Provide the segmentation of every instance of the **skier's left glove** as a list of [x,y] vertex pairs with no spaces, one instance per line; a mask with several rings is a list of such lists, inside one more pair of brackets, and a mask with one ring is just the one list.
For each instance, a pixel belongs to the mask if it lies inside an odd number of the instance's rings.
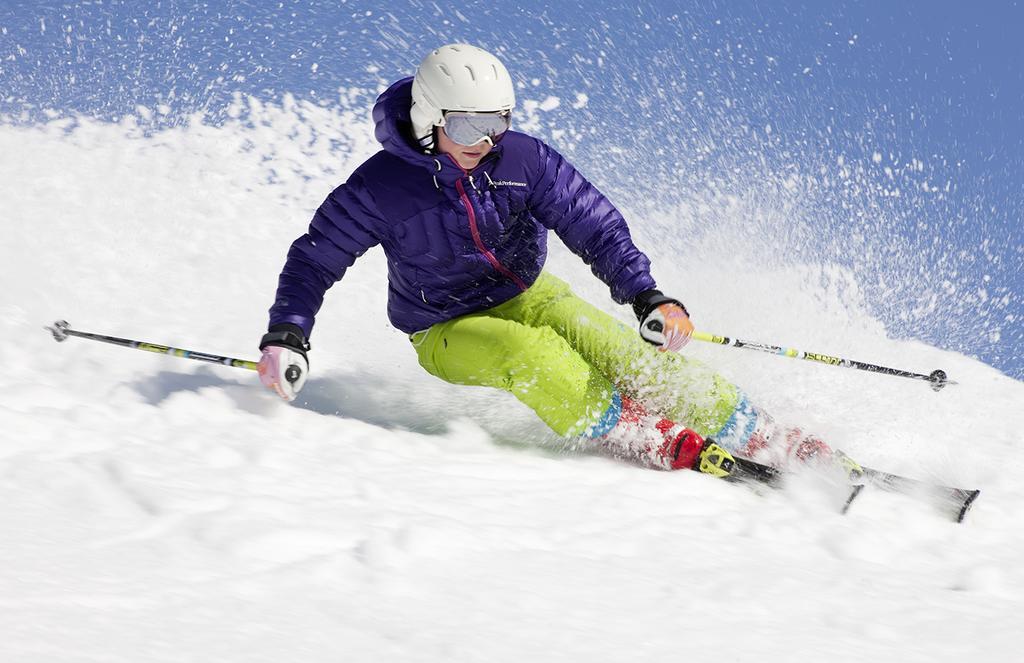
[[647,290],[633,299],[633,308],[640,322],[640,335],[648,342],[657,346],[660,351],[679,351],[689,342],[694,328],[687,311],[681,302],[666,296],[657,290]]
[[292,401],[304,385],[308,374],[308,362],[306,354],[310,347],[301,328],[291,324],[273,325],[262,338],[260,344],[262,355],[257,368],[261,382],[287,401]]

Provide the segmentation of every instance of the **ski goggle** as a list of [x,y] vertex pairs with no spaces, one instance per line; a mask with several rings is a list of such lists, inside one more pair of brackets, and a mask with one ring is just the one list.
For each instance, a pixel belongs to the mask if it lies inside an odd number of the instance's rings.
[[502,134],[509,129],[511,122],[511,111],[486,112],[446,111],[443,115],[443,121],[441,125],[449,139],[462,146],[472,146],[485,141],[489,142],[493,145]]

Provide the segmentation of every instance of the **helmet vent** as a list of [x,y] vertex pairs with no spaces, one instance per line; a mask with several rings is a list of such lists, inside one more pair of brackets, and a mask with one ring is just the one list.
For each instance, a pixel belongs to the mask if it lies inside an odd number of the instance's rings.
[[474,70],[469,66],[465,64],[465,69],[466,69],[469,75],[471,80],[476,81],[476,78]]
[[438,69],[451,81],[449,82],[454,82],[454,78],[449,70],[445,64],[438,64]]

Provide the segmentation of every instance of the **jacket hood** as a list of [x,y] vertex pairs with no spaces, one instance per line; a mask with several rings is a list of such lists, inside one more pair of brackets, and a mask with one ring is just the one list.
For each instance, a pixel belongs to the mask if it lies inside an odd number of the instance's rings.
[[375,137],[382,145],[384,150],[407,161],[427,165],[432,164],[432,158],[413,146],[410,113],[412,101],[411,92],[413,77],[408,77],[395,82],[378,97],[372,112],[372,117],[375,123]]
[[[423,167],[434,173],[444,173],[444,179],[461,176],[464,172],[452,159],[442,155],[434,155],[426,154],[414,143],[410,116],[413,76],[396,81],[378,97],[371,114],[375,124],[375,137],[382,145],[385,151],[406,161]],[[496,156],[502,151],[500,142],[492,148],[492,153]]]

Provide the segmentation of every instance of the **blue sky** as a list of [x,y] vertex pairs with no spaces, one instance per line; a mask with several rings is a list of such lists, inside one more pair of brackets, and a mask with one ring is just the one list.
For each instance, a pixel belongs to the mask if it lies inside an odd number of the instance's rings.
[[[1019,2],[640,2],[580,2],[456,3],[284,2],[196,1],[39,3],[4,0],[0,6],[0,112],[34,121],[44,108],[114,118],[139,104],[171,106],[170,124],[199,109],[216,116],[236,90],[275,100],[284,92],[333,104],[340,86],[377,89],[382,82],[410,72],[427,49],[452,41],[470,41],[500,53],[530,96],[557,95],[564,103],[548,115],[549,124],[586,133],[570,153],[586,172],[626,172],[646,158],[647,181],[660,182],[655,200],[684,198],[714,182],[736,187],[771,186],[798,174],[801,209],[815,232],[793,244],[793,259],[841,262],[855,271],[875,312],[897,336],[912,336],[977,356],[1019,379],[1024,377],[1024,100],[1024,10]],[[663,146],[656,165],[643,155],[654,144]],[[588,96],[585,108],[571,108],[578,93]]]

